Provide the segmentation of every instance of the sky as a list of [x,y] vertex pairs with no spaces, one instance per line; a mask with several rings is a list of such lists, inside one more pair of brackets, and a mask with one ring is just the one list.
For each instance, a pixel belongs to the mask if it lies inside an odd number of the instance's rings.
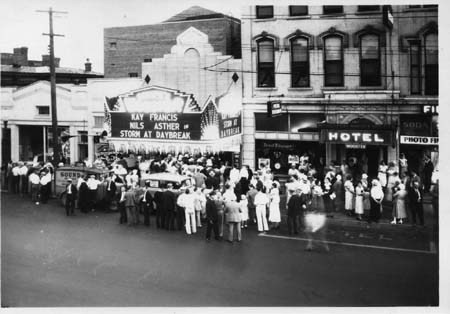
[[28,46],[28,55],[30,60],[41,60],[41,56],[48,53],[49,38],[41,34],[49,32],[49,18],[47,13],[36,12],[36,10],[47,10],[51,7],[56,11],[67,11],[67,14],[59,14],[54,19],[54,33],[66,35],[64,37],[55,37],[55,56],[61,58],[60,66],[84,69],[84,63],[88,57],[92,63],[92,70],[98,72],[103,72],[103,28],[153,24],[159,23],[194,5],[239,18],[241,14],[242,1],[234,0],[221,1],[213,0],[187,0],[183,1],[175,0],[79,0],[0,0],[0,51],[12,53],[14,48]]

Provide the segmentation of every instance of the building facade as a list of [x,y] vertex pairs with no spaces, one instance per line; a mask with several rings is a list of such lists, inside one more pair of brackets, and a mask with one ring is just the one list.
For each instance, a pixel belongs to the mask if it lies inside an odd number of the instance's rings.
[[[220,63],[224,68],[241,69],[241,60],[237,60],[232,56],[216,52],[209,40],[209,36],[194,27],[190,27],[175,37],[176,44],[161,58],[156,58],[149,62],[142,63],[142,78],[125,78],[90,80],[88,84],[89,106],[92,110],[90,125],[93,133],[101,133],[106,127],[109,140],[115,151],[132,152],[147,155],[154,153],[208,153],[228,152],[227,158],[231,161],[235,154],[240,154],[241,132],[242,78],[235,72],[223,73],[208,70],[210,67]],[[95,121],[104,121],[105,113],[111,125],[96,124]]]
[[[438,103],[438,75],[437,6],[398,6],[387,8],[384,15],[382,6],[247,6],[242,17],[242,59],[244,78],[243,107],[243,162],[258,167],[261,162],[270,162],[275,173],[286,173],[290,163],[298,161],[300,155],[307,152],[317,164],[320,159],[327,164],[333,161],[340,163],[354,157],[371,176],[376,175],[379,162],[399,160],[399,153],[405,153],[411,160],[411,167],[420,171],[423,155],[433,155],[437,162],[437,133],[433,124],[436,118],[423,112],[436,110]],[[428,145],[419,145],[414,141],[420,141],[423,136]],[[268,106],[273,109],[273,117],[268,117]]]
[[[13,87],[26,86],[35,82],[42,80],[50,81],[50,55],[42,55],[42,60],[28,60],[28,47],[21,47],[19,48],[14,48],[13,53],[1,53],[1,77],[0,82],[2,87],[5,86]],[[60,67],[60,58],[55,58],[55,63],[56,83],[67,84],[86,84],[88,78],[99,78],[104,77],[102,73],[92,71],[92,65],[88,59],[84,65],[84,69],[79,69],[63,67]]]
[[143,62],[150,62],[156,58],[161,58],[166,54],[170,53],[171,48],[176,44],[176,37],[188,28],[193,27],[206,34],[209,38],[209,42],[213,47],[215,52],[219,52],[225,55],[231,55],[239,59],[241,55],[240,35],[241,37],[240,20],[217,12],[212,11],[196,6],[194,6],[180,13],[161,23],[150,25],[106,28],[104,31],[104,70],[106,78],[142,77],[141,66]]

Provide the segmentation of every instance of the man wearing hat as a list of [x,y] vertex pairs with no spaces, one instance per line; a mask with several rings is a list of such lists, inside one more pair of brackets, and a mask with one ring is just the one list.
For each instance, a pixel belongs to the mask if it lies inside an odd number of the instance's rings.
[[75,215],[74,211],[75,205],[75,201],[77,198],[77,189],[75,183],[74,185],[72,179],[69,178],[67,181],[68,183],[66,187],[66,201],[65,205],[66,211],[66,216]]
[[115,199],[117,188],[116,184],[115,183],[115,176],[114,174],[110,176],[109,176],[106,181],[106,188],[104,200],[105,202],[105,209],[108,213],[111,209],[111,204]]

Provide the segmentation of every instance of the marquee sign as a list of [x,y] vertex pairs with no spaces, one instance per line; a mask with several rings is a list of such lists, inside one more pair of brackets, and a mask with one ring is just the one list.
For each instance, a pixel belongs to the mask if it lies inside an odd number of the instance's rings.
[[[109,118],[111,138],[122,139],[153,139],[173,141],[180,141],[216,140],[233,136],[241,133],[241,110],[234,112],[218,112],[215,102],[210,98],[206,106],[200,108],[192,96],[168,89],[156,87],[150,87],[115,97],[106,99],[105,110],[106,122]],[[114,105],[110,102],[112,98]]]
[[345,130],[325,129],[321,129],[321,141],[324,142],[340,144],[349,144],[372,145],[391,145],[393,142],[393,135],[392,131],[382,130]]

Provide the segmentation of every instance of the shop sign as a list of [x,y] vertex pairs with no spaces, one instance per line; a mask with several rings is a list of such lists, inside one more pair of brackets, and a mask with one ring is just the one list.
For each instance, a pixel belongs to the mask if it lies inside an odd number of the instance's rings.
[[439,138],[437,137],[431,137],[411,136],[402,136],[404,135],[400,136],[400,144],[404,144],[423,145],[438,145],[439,143]]
[[438,111],[438,106],[436,105],[423,105],[422,107],[423,113],[428,114],[436,114],[440,113]]
[[347,144],[345,145],[347,149],[366,149],[366,145],[364,144]]
[[392,132],[390,131],[378,130],[380,131],[370,130],[363,131],[353,130],[338,130],[322,129],[321,132],[321,140],[324,142],[334,143],[349,144],[389,145],[392,144]]
[[269,169],[271,165],[270,164],[270,159],[268,158],[258,158],[258,169],[262,169],[261,165],[266,166],[264,167],[269,167]]
[[268,117],[274,117],[278,116],[282,114],[282,106],[280,101],[268,101],[267,104],[267,113]]
[[288,163],[291,164],[299,164],[300,162],[300,157],[297,155],[288,155]]

